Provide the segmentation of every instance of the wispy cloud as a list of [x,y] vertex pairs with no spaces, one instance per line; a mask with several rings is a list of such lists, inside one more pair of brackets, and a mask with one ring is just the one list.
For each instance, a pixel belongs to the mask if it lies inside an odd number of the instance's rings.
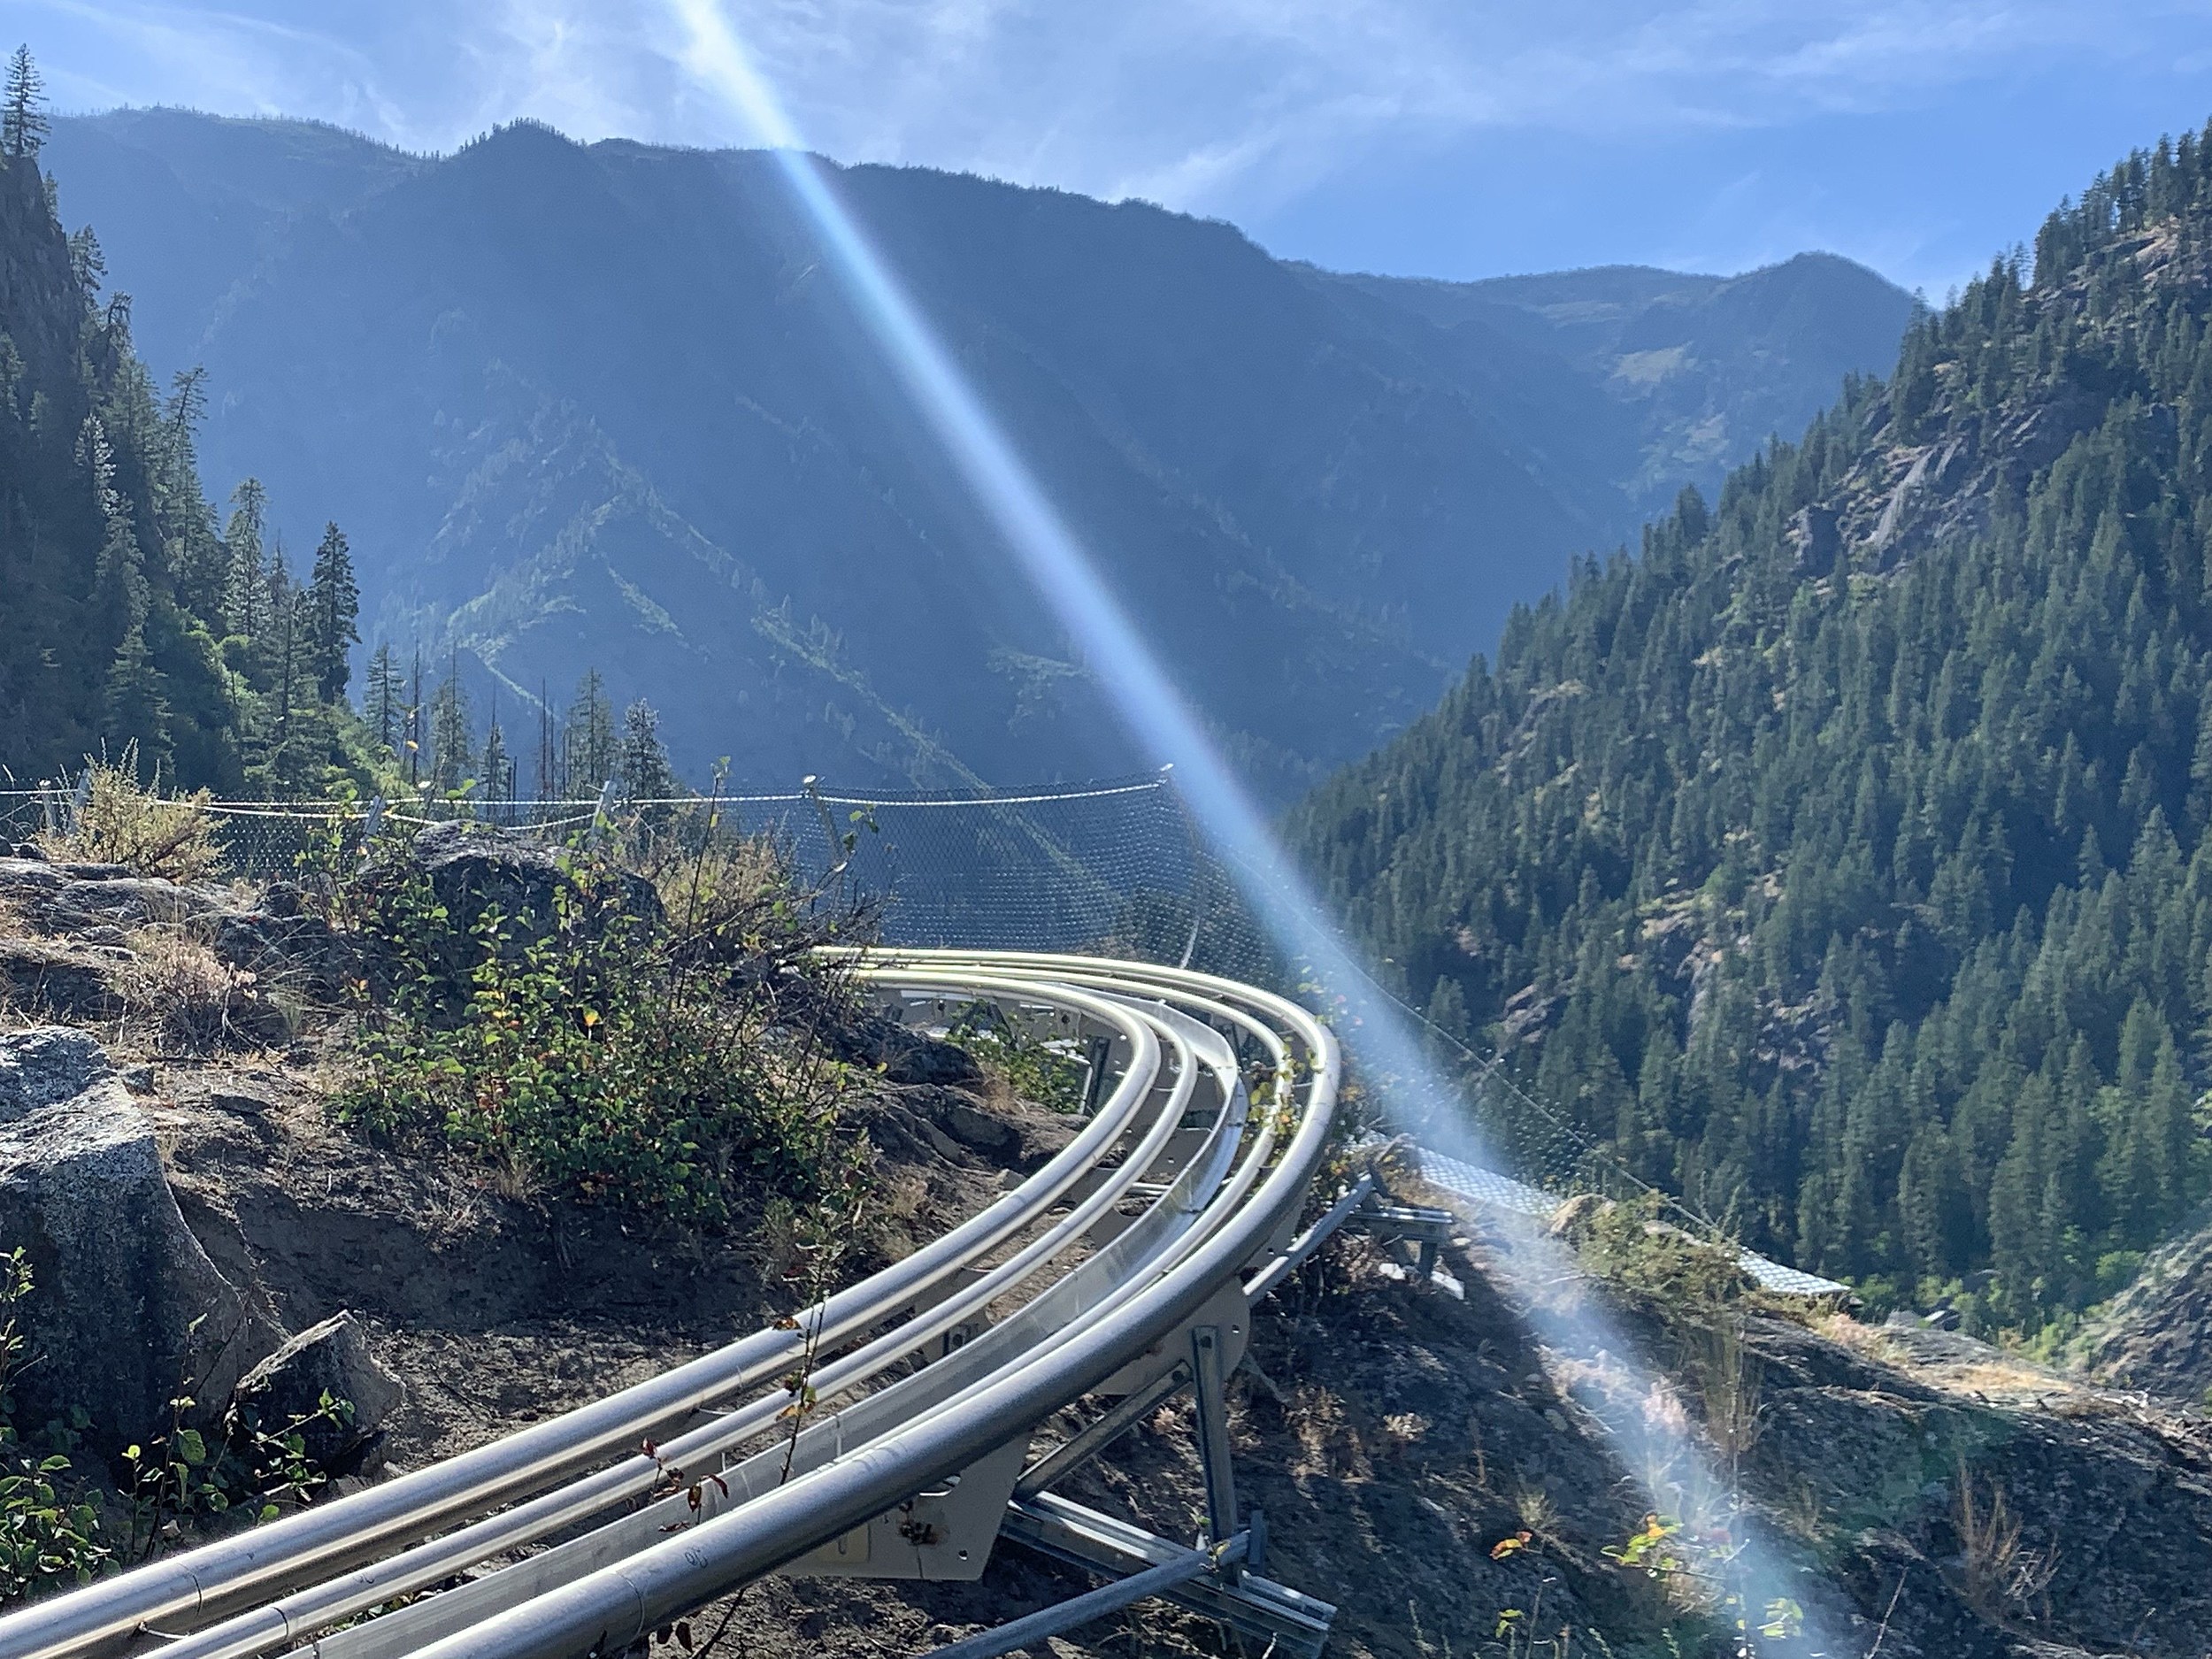
[[[843,159],[938,165],[1253,221],[1386,159],[1418,160],[1509,135],[1626,146],[1796,127],[1814,119],[1922,110],[2010,77],[2173,74],[2212,48],[2212,0],[1138,0],[1078,6],[1063,0],[700,0],[717,5],[810,143]],[[664,142],[723,144],[752,138],[685,65],[688,30],[666,0],[9,0],[65,104],[165,101],[236,112],[286,111],[331,119],[413,149],[446,149],[499,121],[530,113],[586,139],[620,134]]]
[[1525,128],[1609,139],[1793,122],[1813,113],[1875,111],[2070,54],[2087,73],[2127,65],[2212,19],[2204,0],[2118,7],[2062,0],[1718,0],[1666,4],[1576,0],[1540,7],[1426,0],[1144,0],[1079,9],[1038,0],[725,0],[729,13],[804,128],[822,148],[848,157],[951,165],[1106,194],[1138,194],[1203,211],[1247,211],[1302,189],[1377,143],[1440,144],[1469,133]]

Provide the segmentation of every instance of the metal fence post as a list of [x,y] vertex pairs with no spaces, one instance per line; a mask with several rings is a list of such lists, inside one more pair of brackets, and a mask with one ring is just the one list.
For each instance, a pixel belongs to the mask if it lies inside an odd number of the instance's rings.
[[618,782],[611,777],[604,782],[595,807],[588,836],[588,844],[595,849],[602,844],[607,825],[611,820],[613,805],[618,797]]
[[[1210,1540],[1218,1545],[1236,1532],[1237,1504],[1225,1396],[1226,1379],[1222,1362],[1220,1328],[1211,1325],[1194,1327],[1192,1337],[1199,1449],[1206,1492]],[[1224,1575],[1234,1583],[1234,1569],[1230,1567]]]
[[81,775],[71,797],[66,818],[66,833],[73,838],[79,833],[82,815],[88,803],[93,780],[93,768],[88,764]]

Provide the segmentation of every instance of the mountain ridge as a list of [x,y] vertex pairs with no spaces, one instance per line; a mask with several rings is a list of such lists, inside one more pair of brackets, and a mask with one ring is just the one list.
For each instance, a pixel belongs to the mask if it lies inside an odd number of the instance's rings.
[[[651,699],[687,771],[732,752],[741,776],[782,780],[787,761],[741,703],[655,663],[627,608],[536,656],[507,568],[549,549],[508,522],[445,526],[493,442],[520,442],[495,381],[582,412],[678,517],[803,620],[839,637],[872,694],[829,689],[817,736],[899,710],[929,741],[832,746],[804,768],[898,783],[1111,774],[1161,761],[1125,732],[1059,624],[1025,588],[865,338],[763,151],[669,150],[615,139],[584,146],[532,123],[503,128],[444,157],[409,157],[330,129],[137,111],[59,123],[49,155],[72,216],[89,210],[157,365],[205,360],[215,392],[202,449],[211,476],[260,475],[280,525],[304,501],[346,523],[360,552],[365,635],[460,658],[480,689],[573,680],[576,649],[607,658],[618,696]],[[1279,802],[1409,721],[1446,684],[1450,660],[1560,575],[1570,553],[1629,533],[1643,474],[1694,472],[1740,447],[1747,396],[1702,345],[1643,388],[1609,388],[1590,349],[1569,363],[1536,312],[1493,302],[1448,331],[1349,280],[1278,262],[1230,225],[927,170],[856,166],[827,173],[980,387],[1249,781]],[[1889,350],[1821,336],[1801,365],[1778,334],[1764,349],[1800,367],[1801,420],[1852,366],[1885,366]],[[694,630],[752,639],[750,596],[686,588]],[[1847,299],[1893,341],[1910,301],[1861,270]],[[789,664],[763,642],[740,676],[767,684]],[[192,236],[145,205],[153,195],[194,206]]]
[[1777,444],[1733,474],[1713,504],[1687,490],[1633,557],[1581,564],[1569,593],[1517,614],[1501,647],[1404,735],[1317,792],[1294,817],[1302,852],[1407,992],[1456,1037],[1488,1045],[1614,1159],[1809,1269],[1859,1282],[1876,1301],[1948,1299],[1971,1330],[2062,1328],[2212,1197],[2212,1150],[2198,1116],[2212,1027],[2212,702],[2206,550],[2212,525],[2212,144],[2194,135],[2133,155],[2045,223],[2032,266],[2008,257],[1909,333],[1891,381],[1856,381],[1798,444]]

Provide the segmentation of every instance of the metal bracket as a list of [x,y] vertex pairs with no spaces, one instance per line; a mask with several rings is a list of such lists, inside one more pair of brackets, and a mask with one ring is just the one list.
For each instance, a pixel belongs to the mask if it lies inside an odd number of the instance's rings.
[[931,1581],[972,1581],[979,1578],[989,1560],[1026,1447],[1018,1439],[990,1453],[939,1485],[914,1494],[905,1502],[802,1556],[782,1570],[787,1577],[850,1577]]
[[1102,1451],[1191,1382],[1194,1372],[1189,1365],[1179,1363],[1154,1381],[1125,1396],[1079,1432],[1025,1470],[1015,1486],[1014,1496],[1018,1500],[1036,1495]]
[[1133,1394],[1177,1366],[1191,1363],[1190,1333],[1200,1326],[1213,1326],[1218,1330],[1222,1377],[1232,1375],[1243,1356],[1251,1320],[1250,1310],[1240,1285],[1233,1278],[1203,1303],[1189,1320],[1166,1334],[1095,1387],[1092,1392],[1116,1398]]
[[[1048,1493],[1010,1503],[1005,1516],[1004,1536],[1048,1557],[1115,1577],[1127,1577],[1188,1555],[1188,1549],[1137,1526]],[[1210,1574],[1160,1589],[1155,1594],[1201,1616],[1216,1620],[1292,1659],[1318,1659],[1337,1608],[1247,1570],[1233,1584]]]
[[1417,1247],[1409,1264],[1421,1280],[1427,1281],[1435,1271],[1442,1247],[1449,1241],[1457,1222],[1450,1210],[1386,1202],[1372,1195],[1343,1223],[1347,1229],[1362,1232],[1383,1242],[1408,1242]]

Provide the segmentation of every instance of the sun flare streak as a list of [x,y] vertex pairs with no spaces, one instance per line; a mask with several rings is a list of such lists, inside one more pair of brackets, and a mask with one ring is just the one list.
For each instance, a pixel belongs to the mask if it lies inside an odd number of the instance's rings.
[[[1133,735],[1157,757],[1175,762],[1179,784],[1208,836],[1223,853],[1253,910],[1289,959],[1305,964],[1341,997],[1347,1039],[1374,1074],[1411,1080],[1416,1094],[1434,1100],[1449,1094],[1398,1008],[1380,994],[1345,944],[1121,603],[895,275],[840,199],[830,167],[805,150],[800,135],[714,0],[668,0],[688,38],[683,65],[697,80],[726,98],[772,153],[856,312],[1020,566],[1071,637]],[[1525,1295],[1545,1333],[1580,1339],[1569,1344],[1621,1356],[1630,1348],[1594,1308],[1562,1313],[1550,1297]],[[1747,1556],[1747,1601],[1782,1594],[1786,1577],[1757,1549]],[[1455,1143],[1442,1149],[1492,1165],[1462,1114],[1443,1124]],[[1686,1432],[1661,1434],[1668,1465],[1701,1466],[1702,1453]],[[1649,1432],[1614,1442],[1630,1469],[1652,1465]]]

